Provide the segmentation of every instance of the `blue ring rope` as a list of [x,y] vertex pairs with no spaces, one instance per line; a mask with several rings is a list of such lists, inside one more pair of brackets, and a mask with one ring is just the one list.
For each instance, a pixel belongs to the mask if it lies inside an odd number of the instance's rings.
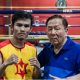
[[[31,12],[33,14],[51,14],[53,13],[56,14],[54,13],[59,14],[73,14],[71,13],[76,14],[80,14],[80,10],[25,10],[23,11]],[[16,12],[21,10],[0,10],[0,14],[14,14]]]

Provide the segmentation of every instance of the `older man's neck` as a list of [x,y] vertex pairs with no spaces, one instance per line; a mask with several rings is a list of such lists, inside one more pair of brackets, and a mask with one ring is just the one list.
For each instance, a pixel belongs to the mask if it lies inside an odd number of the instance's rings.
[[66,43],[67,39],[66,37],[62,44],[55,45],[54,47],[54,51],[57,55],[61,49],[62,49],[64,44]]

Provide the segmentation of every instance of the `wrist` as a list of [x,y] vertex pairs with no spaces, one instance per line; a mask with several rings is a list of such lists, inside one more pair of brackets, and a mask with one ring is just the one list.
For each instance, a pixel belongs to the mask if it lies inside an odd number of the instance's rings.
[[7,66],[8,65],[6,61],[5,63],[4,61],[3,66]]

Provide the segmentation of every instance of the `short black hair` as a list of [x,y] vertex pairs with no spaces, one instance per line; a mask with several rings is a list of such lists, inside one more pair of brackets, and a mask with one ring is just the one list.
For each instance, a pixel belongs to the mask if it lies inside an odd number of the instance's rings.
[[49,20],[58,18],[62,20],[62,22],[66,29],[68,27],[68,23],[67,19],[60,15],[53,15],[49,17],[46,21],[46,27],[48,22],[49,22]]
[[14,27],[14,23],[18,20],[23,19],[30,19],[31,21],[31,27],[34,21],[34,19],[30,12],[22,11],[18,11],[14,13],[12,17],[12,24]]

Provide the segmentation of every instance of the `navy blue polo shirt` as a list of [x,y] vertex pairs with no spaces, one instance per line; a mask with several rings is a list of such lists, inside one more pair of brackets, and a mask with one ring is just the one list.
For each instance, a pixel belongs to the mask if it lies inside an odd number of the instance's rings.
[[41,65],[41,67],[44,66],[44,79],[51,79],[49,76],[49,74],[62,78],[64,78],[78,74],[80,71],[80,44],[76,42],[75,42],[68,37],[67,36],[67,40],[63,47],[60,51],[59,54],[55,54],[54,49],[53,50],[54,46],[50,44],[49,44],[42,50],[38,56],[38,59]]

